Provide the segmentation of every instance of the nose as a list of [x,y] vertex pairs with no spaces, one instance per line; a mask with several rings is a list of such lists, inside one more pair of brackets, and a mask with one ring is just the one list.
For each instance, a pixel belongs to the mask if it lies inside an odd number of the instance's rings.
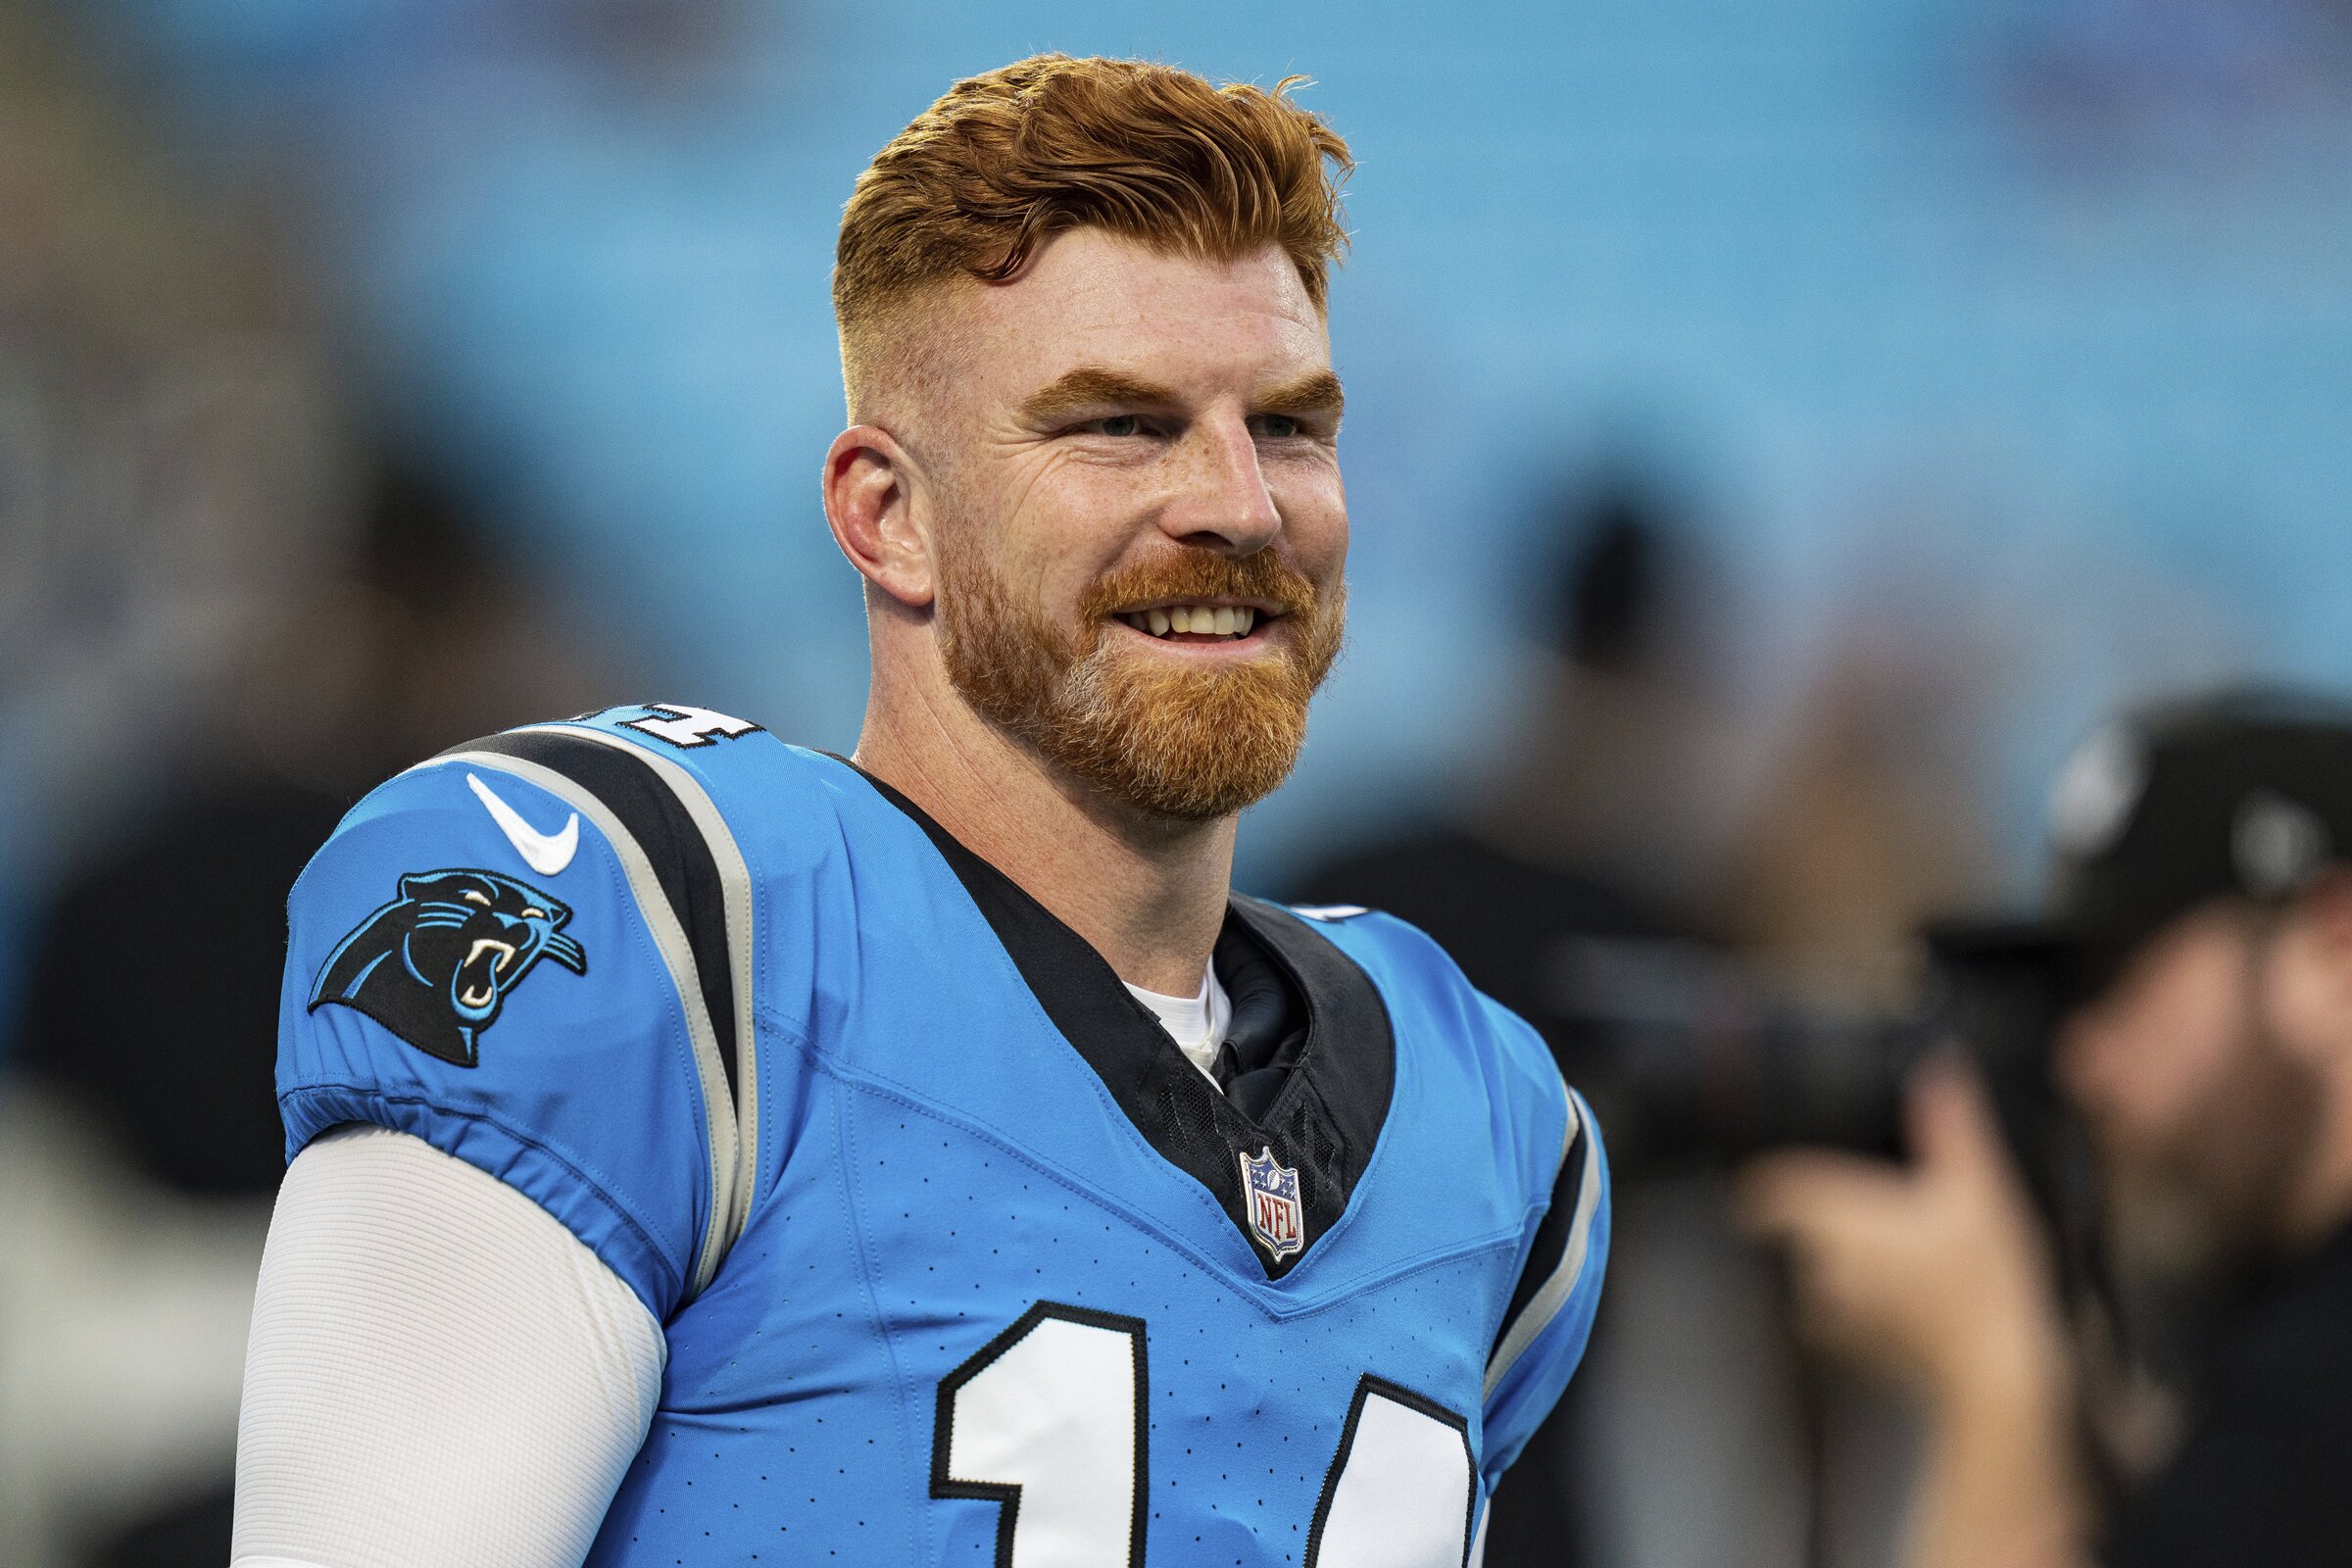
[[1271,544],[1282,530],[1282,516],[1266,483],[1254,439],[1242,416],[1201,418],[1189,429],[1173,456],[1179,469],[1172,499],[1160,510],[1160,529],[1178,543],[1236,556],[1251,555]]

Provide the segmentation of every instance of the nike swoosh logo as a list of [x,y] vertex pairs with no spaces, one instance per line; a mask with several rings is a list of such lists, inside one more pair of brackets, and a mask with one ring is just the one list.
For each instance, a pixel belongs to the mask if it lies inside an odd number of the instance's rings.
[[579,814],[574,810],[561,831],[551,835],[538,832],[473,773],[466,774],[468,784],[525,863],[538,874],[552,876],[561,872],[571,862],[578,848]]

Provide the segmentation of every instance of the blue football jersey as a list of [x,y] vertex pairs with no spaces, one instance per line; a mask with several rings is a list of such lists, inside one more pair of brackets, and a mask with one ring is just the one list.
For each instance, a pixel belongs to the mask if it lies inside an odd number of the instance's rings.
[[1457,1568],[1473,1557],[1487,1497],[1569,1379],[1591,1329],[1608,1242],[1608,1182],[1597,1129],[1532,1029],[1479,994],[1420,932],[1381,914],[1232,900],[1216,956],[1237,1019],[1266,1021],[1265,1042],[1220,1093],[1080,937],[904,799],[851,765],[705,709],[636,706],[473,741],[393,778],[353,809],[294,888],[277,1075],[289,1155],[338,1122],[368,1121],[408,1132],[513,1184],[555,1215],[640,1296],[667,1337],[661,1405],[588,1560],[606,1566],[831,1562],[1050,1568],[1223,1563]]

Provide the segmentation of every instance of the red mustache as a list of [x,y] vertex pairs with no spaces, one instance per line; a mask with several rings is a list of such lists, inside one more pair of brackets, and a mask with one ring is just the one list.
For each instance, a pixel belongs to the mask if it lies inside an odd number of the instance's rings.
[[1102,620],[1123,608],[1157,602],[1188,602],[1222,598],[1248,600],[1264,606],[1276,614],[1312,617],[1320,600],[1312,581],[1266,550],[1246,557],[1237,558],[1197,551],[1168,561],[1141,564],[1111,572],[1098,581],[1081,602],[1081,614],[1087,621]]

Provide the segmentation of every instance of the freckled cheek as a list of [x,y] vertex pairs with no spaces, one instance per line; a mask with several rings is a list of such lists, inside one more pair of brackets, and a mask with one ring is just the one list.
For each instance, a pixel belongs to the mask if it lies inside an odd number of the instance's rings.
[[1050,459],[1017,470],[999,489],[998,514],[1004,519],[1003,533],[1006,549],[1063,549],[1103,513],[1106,494],[1112,490],[1083,465]]
[[1319,579],[1335,575],[1343,568],[1349,539],[1349,525],[1344,491],[1337,472],[1314,476],[1312,481],[1275,487],[1273,491],[1278,511],[1282,514],[1291,556],[1305,571]]
[[1149,528],[1149,515],[1132,485],[1106,481],[1105,476],[1066,464],[1037,477],[1005,530],[999,556],[1000,576],[1026,593],[1056,621],[1074,618],[1079,602],[1095,583],[1123,561],[1135,534]]

